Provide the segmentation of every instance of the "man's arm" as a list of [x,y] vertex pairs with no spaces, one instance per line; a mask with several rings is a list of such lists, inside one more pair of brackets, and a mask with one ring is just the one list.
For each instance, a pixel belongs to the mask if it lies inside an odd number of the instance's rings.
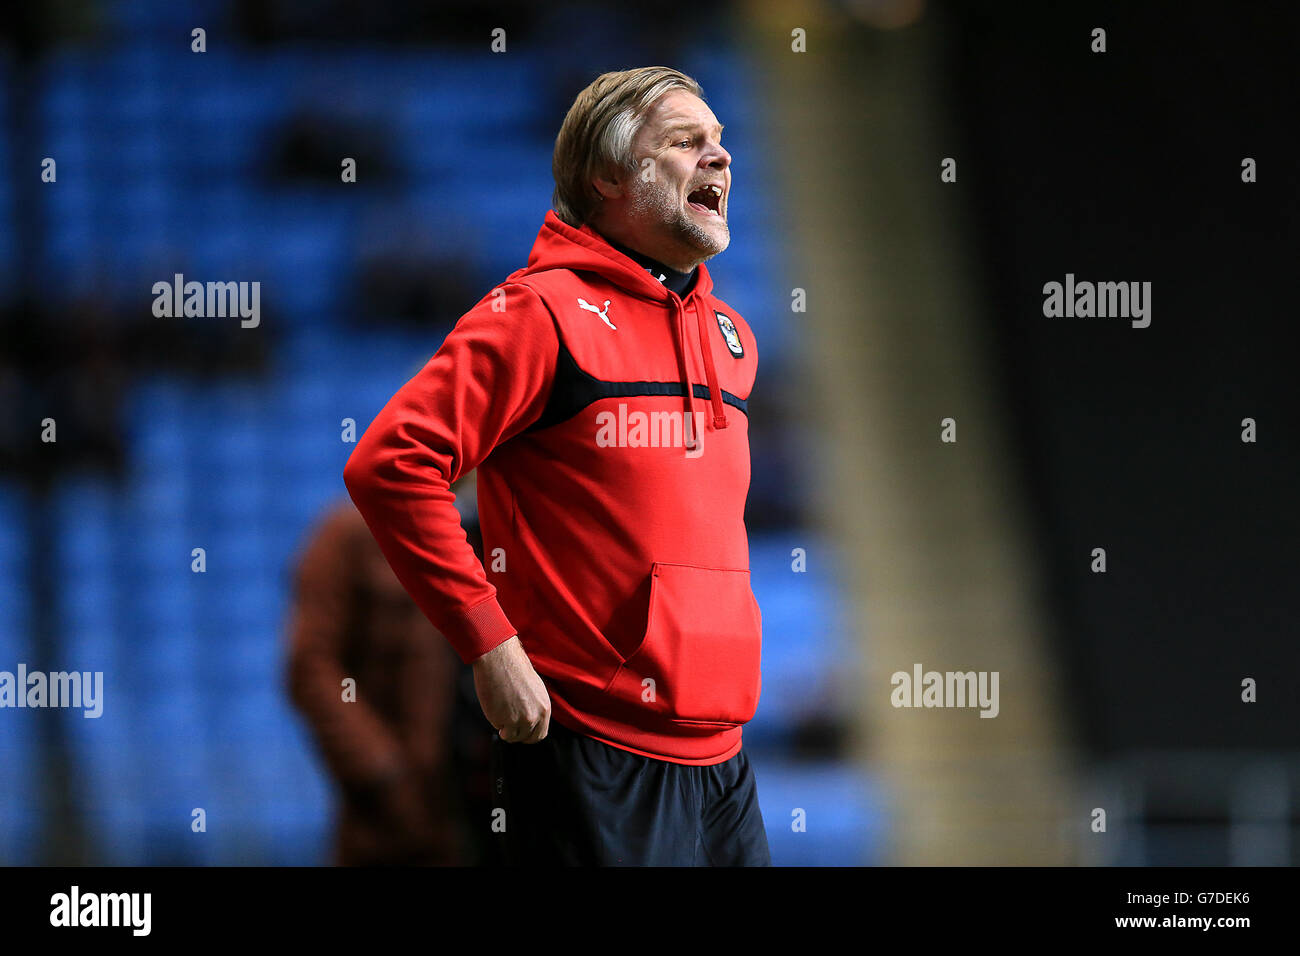
[[522,431],[542,414],[554,378],[559,340],[549,311],[534,292],[523,285],[507,284],[485,297],[459,321],[432,359],[392,397],[362,436],[343,470],[346,487],[400,582],[431,622],[452,644],[463,661],[474,664],[476,686],[485,714],[506,741],[534,742],[546,736],[551,703],[468,540],[455,507],[451,484],[483,461],[495,447]]

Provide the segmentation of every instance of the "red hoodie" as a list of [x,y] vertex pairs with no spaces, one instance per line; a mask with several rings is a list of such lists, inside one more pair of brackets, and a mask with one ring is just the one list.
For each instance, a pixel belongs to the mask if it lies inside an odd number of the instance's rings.
[[[708,765],[728,760],[741,748],[741,727],[755,712],[760,690],[761,615],[750,584],[744,509],[751,475],[746,410],[758,359],[752,332],[741,316],[711,293],[712,281],[703,263],[683,300],[588,226],[573,229],[548,210],[526,267],[515,272],[466,312],[425,367],[393,396],[360,439],[343,472],[347,488],[403,586],[467,664],[516,634],[552,698],[552,718],[570,729],[632,752],[683,764]],[[461,526],[449,485],[476,466],[484,564],[477,559]]]

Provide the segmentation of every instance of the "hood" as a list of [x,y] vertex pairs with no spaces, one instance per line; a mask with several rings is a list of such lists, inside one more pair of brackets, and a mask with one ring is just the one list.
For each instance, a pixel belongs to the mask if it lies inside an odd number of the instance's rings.
[[[674,295],[637,263],[612,246],[588,224],[577,228],[565,224],[552,210],[548,210],[524,268],[515,273],[514,278],[553,269],[565,269],[596,272],[635,296],[666,302]],[[705,264],[700,263],[694,287],[687,293],[686,300],[711,292],[713,284]]]
[[[686,449],[695,450],[695,401],[697,397],[706,398],[712,406],[712,426],[716,429],[729,427],[703,314],[706,309],[703,298],[712,291],[713,283],[704,262],[698,266],[696,280],[683,299],[652,277],[647,270],[615,248],[586,223],[578,229],[565,223],[552,210],[548,210],[525,267],[512,274],[507,281],[554,269],[595,272],[636,297],[662,303],[673,312],[673,330],[681,383],[686,405]],[[698,397],[689,379],[687,357],[691,337],[688,333],[687,311],[694,312],[694,324],[706,377],[707,393]]]

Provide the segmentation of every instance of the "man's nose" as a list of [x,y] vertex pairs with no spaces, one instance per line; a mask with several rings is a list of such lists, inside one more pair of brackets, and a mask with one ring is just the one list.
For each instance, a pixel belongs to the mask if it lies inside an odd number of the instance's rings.
[[701,158],[701,164],[705,166],[720,169],[726,169],[731,163],[731,156],[720,144],[716,143],[710,146],[704,153]]

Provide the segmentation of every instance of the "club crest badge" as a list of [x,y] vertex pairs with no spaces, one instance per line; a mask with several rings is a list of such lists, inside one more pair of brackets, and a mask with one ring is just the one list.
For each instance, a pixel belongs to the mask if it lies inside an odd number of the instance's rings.
[[717,321],[725,342],[733,357],[740,358],[744,355],[743,347],[736,328],[732,320],[724,314],[715,310]]

